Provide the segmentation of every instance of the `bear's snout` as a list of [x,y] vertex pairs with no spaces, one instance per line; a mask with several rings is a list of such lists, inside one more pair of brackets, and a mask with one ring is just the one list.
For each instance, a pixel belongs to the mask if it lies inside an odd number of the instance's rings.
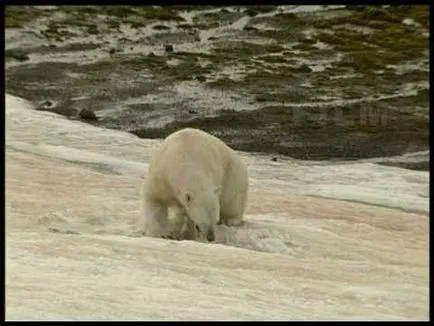
[[207,240],[211,242],[213,242],[215,239],[214,231],[210,230],[207,234]]

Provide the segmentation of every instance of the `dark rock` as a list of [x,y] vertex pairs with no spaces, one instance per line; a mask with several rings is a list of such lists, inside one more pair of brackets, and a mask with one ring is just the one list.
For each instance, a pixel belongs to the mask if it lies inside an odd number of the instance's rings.
[[198,77],[197,75],[195,79],[199,81],[200,82],[205,82],[206,81],[206,77],[204,76],[199,75]]
[[271,160],[274,162],[278,161],[277,160],[276,156],[275,158],[274,156]]
[[148,52],[148,57],[155,57],[156,56],[154,52],[150,52],[149,54]]
[[246,26],[242,29],[245,31],[258,31],[258,29],[252,26]]
[[82,109],[79,114],[80,118],[87,120],[96,120],[98,119],[94,112],[92,110],[88,109]]
[[118,39],[119,43],[129,43],[131,44],[132,42],[133,41],[125,37],[121,37],[119,38]]
[[116,49],[115,48],[111,48],[109,51],[109,55],[110,53],[111,55],[115,53],[116,51]]
[[267,98],[262,96],[258,96],[254,99],[257,99],[255,100],[259,102],[263,102],[267,101]]
[[44,102],[43,101],[42,106],[47,107],[52,107],[54,105],[53,102],[52,102],[48,100]]
[[41,111],[53,111],[51,110],[55,109],[54,104],[52,101],[48,100],[43,102],[37,107],[36,106],[36,110]]
[[207,38],[209,39],[207,40],[212,41],[217,39],[217,37],[213,36],[211,36]]
[[165,51],[168,52],[173,52],[174,50],[173,45],[169,44],[166,44],[165,47]]
[[48,47],[51,48],[57,48],[57,45],[55,44],[49,44]]
[[188,112],[191,114],[197,114],[198,112],[194,110],[189,110]]
[[157,25],[153,26],[153,29],[158,30],[167,30],[171,29],[171,27],[163,25]]
[[303,73],[308,73],[312,72],[312,70],[308,65],[304,64],[299,67],[295,69],[297,70],[295,71]]

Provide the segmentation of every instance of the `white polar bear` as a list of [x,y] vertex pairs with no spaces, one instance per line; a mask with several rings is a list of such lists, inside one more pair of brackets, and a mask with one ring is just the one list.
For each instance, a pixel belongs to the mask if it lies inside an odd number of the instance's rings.
[[176,217],[183,226],[181,233],[183,239],[196,239],[196,231],[210,242],[215,240],[215,224],[223,223],[229,226],[241,225],[246,204],[248,188],[248,178],[247,167],[238,154],[219,139],[203,131],[196,129],[186,128],[169,135],[156,150],[151,157],[147,176],[142,185],[141,194],[141,225],[146,236],[159,237],[164,237],[169,235],[168,207],[174,208]]

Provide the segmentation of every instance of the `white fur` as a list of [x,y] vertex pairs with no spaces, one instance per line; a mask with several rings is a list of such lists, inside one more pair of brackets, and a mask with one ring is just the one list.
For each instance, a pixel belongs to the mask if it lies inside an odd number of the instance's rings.
[[152,155],[146,179],[143,183],[141,197],[141,210],[142,226],[147,236],[160,237],[168,236],[171,231],[169,225],[168,208],[173,206],[178,223],[178,230],[181,238],[196,239],[196,225],[202,237],[210,235],[214,236],[215,225],[220,222],[230,226],[243,224],[243,216],[246,204],[248,188],[248,178],[247,167],[238,154],[219,139],[203,131],[196,129],[187,128],[176,132],[167,137]]

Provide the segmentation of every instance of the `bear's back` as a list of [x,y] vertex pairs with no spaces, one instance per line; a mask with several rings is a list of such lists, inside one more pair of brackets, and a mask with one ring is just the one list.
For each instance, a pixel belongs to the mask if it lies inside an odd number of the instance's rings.
[[160,155],[169,157],[172,159],[177,159],[182,162],[189,161],[196,161],[200,160],[205,161],[211,160],[212,161],[219,161],[220,164],[224,164],[226,160],[226,156],[232,151],[225,143],[216,137],[201,130],[190,128],[186,128],[175,132],[168,136],[162,143]]
[[158,176],[163,183],[172,184],[176,179],[178,183],[186,179],[196,180],[202,176],[207,176],[220,184],[225,177],[225,173],[232,156],[231,149],[216,137],[197,129],[189,128],[185,128],[170,135],[161,143],[152,156],[149,168],[149,176]]

